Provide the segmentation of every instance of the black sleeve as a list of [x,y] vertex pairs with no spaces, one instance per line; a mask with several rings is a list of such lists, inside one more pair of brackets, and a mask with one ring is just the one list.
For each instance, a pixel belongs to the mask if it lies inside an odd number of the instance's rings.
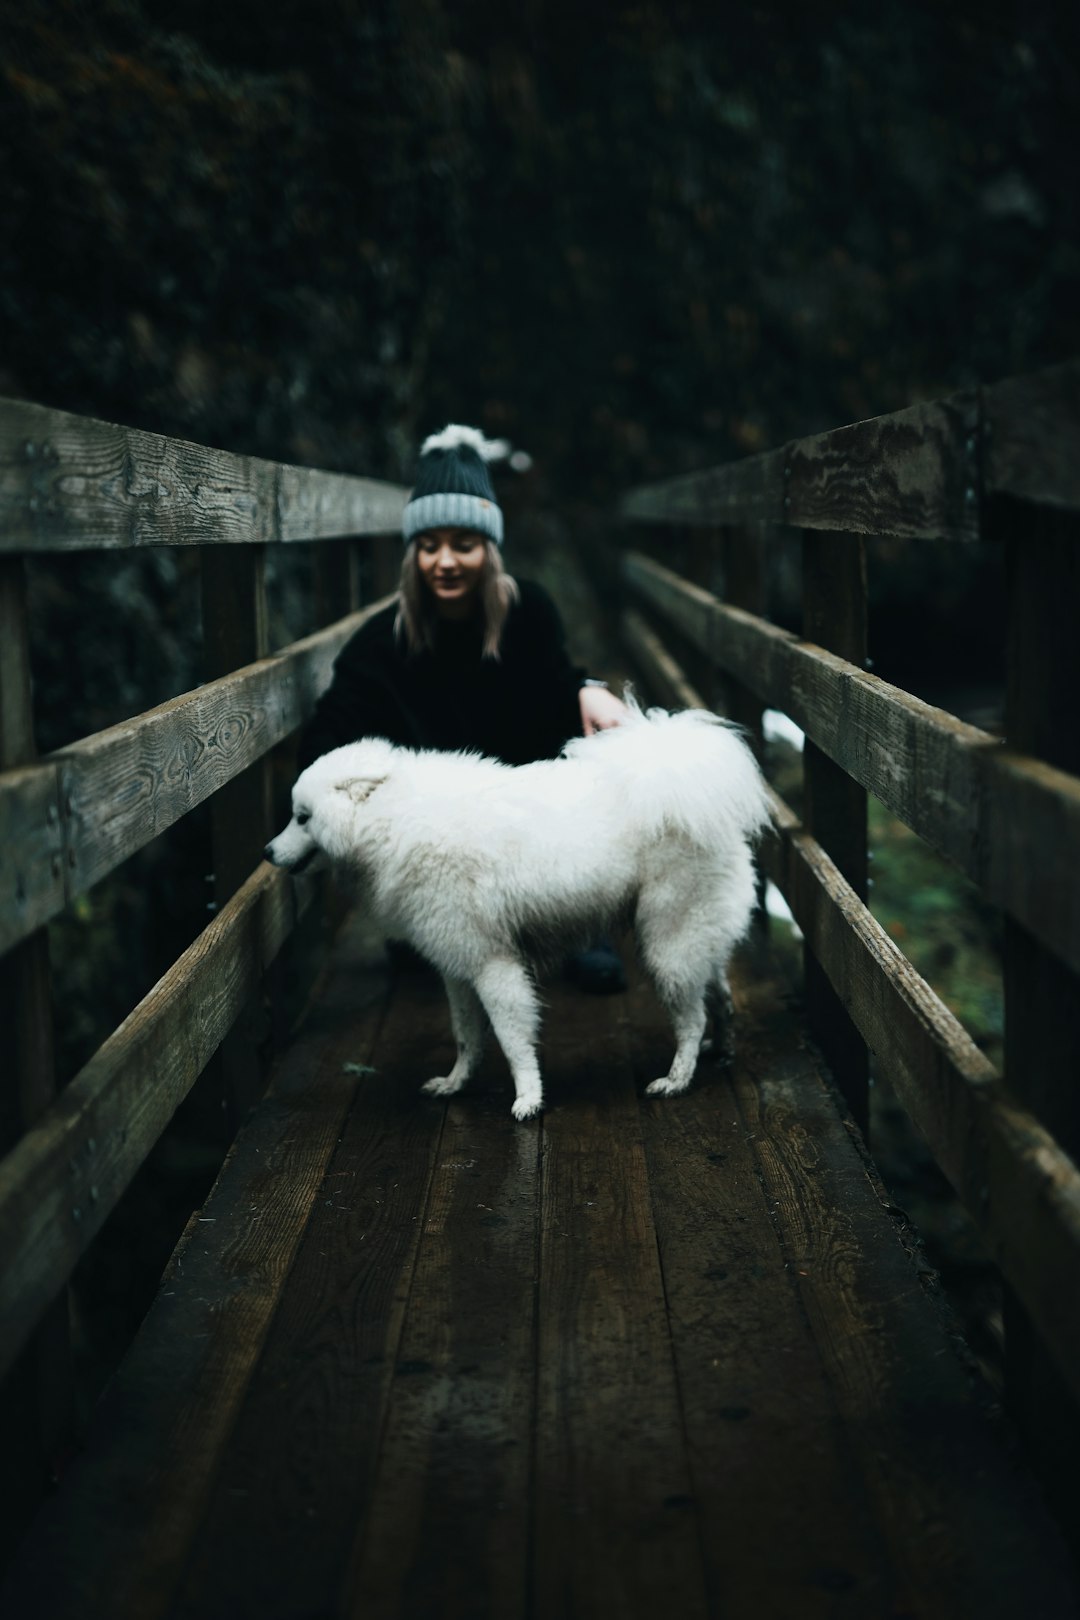
[[536,757],[550,757],[557,754],[568,738],[582,734],[578,694],[586,672],[571,662],[566,648],[565,633],[561,618],[552,599],[540,586],[530,582],[522,588],[522,606],[525,611],[531,664],[534,671],[534,691],[541,708],[536,717],[537,731],[535,738]]
[[335,662],[331,684],[317,702],[314,713],[301,734],[296,763],[301,770],[324,753],[365,736],[381,736],[399,744],[416,745],[415,725],[395,687],[378,627],[374,621],[360,630],[345,646]]

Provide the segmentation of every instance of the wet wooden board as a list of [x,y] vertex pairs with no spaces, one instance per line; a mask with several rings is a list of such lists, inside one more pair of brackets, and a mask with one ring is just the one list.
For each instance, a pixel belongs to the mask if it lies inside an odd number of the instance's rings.
[[308,1042],[289,1051],[270,1093],[238,1139],[205,1206],[195,1212],[128,1358],[104,1395],[80,1456],[27,1543],[12,1592],[0,1595],[0,1613],[51,1619],[155,1620],[167,1605],[281,1296],[282,1288],[346,1116],[357,1095],[357,1079],[342,1070],[345,1061],[368,1061],[386,996],[379,981],[369,982],[366,1001],[353,966],[352,942],[346,933],[336,966],[311,1014]]
[[638,1102],[618,1023],[626,1002],[561,992],[549,1009],[549,1108],[544,1117],[537,1346],[534,1613],[545,1618],[614,1615],[647,1620],[660,1612],[701,1620],[707,1609],[680,1404],[651,1208]]
[[[666,1018],[638,980],[629,996],[592,999],[553,981],[545,987],[546,1114],[520,1127],[510,1120],[511,1082],[497,1050],[465,1093],[447,1103],[416,1091],[451,1055],[449,1023],[437,985],[400,980],[387,1013],[354,1011],[352,975],[340,972],[289,1057],[290,1085],[252,1117],[105,1407],[89,1453],[34,1532],[8,1603],[28,1620],[285,1620],[285,1616],[631,1620],[664,1612],[737,1620],[1038,1615],[1057,1620],[1075,1612],[1062,1549],[971,1388],[923,1274],[819,1073],[796,1016],[758,962],[737,981],[739,1056],[730,1072],[706,1059],[686,1097],[646,1100],[643,1088],[671,1059]],[[256,1160],[272,1141],[272,1176]],[[250,1204],[274,1216],[262,1230]]]

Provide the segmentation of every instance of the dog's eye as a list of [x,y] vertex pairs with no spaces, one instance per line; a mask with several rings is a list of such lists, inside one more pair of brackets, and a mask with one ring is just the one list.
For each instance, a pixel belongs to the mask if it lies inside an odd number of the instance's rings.
[[311,818],[310,812],[298,812],[295,817],[295,819],[298,825],[305,825]]

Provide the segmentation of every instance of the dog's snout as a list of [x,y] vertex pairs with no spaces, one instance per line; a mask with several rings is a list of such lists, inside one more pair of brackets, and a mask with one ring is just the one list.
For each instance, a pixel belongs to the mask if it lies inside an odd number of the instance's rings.
[[263,852],[264,858],[272,864],[276,864],[274,855],[273,842],[266,844]]

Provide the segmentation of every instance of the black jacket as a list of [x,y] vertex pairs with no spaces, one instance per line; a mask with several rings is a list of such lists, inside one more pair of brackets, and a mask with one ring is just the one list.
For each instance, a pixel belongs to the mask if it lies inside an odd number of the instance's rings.
[[581,733],[578,693],[585,673],[570,664],[558,611],[540,586],[519,580],[521,599],[509,610],[498,661],[481,656],[481,624],[436,621],[436,649],[411,655],[394,633],[396,603],[378,613],[344,646],[335,663],[333,679],[301,738],[299,768],[331,749],[364,736],[380,736],[398,744],[444,750],[471,749],[513,765],[556,756],[567,739]]

